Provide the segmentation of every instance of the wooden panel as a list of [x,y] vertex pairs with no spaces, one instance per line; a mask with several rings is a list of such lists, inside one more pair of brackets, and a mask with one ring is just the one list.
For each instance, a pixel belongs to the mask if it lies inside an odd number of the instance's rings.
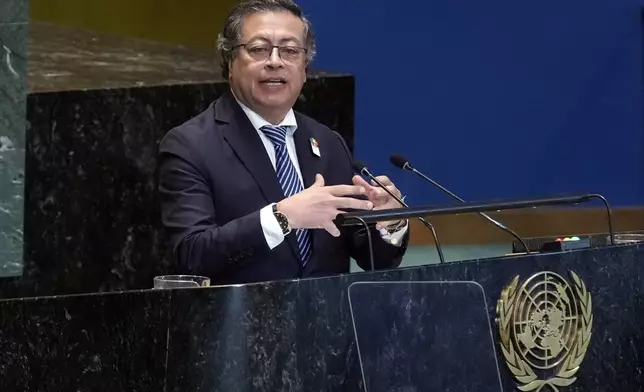
[[223,25],[229,10],[238,1],[234,0],[184,0],[180,1],[166,0],[30,0],[30,17],[33,21],[46,22],[124,36],[140,38],[161,42],[184,45],[193,48],[214,51],[217,36]]
[[[574,235],[593,233],[602,233],[608,231],[606,212],[603,208],[579,208],[577,209],[548,209],[524,211],[508,211],[488,214],[525,238],[547,236]],[[479,244],[511,242],[513,237],[496,227],[478,214],[465,214],[452,216],[437,216],[427,220],[435,226],[441,244]],[[613,220],[613,228],[615,232],[622,231],[644,230],[644,208],[621,208],[612,210]],[[411,224],[412,234],[411,241],[412,245],[434,244],[430,231],[417,220],[413,220]]]

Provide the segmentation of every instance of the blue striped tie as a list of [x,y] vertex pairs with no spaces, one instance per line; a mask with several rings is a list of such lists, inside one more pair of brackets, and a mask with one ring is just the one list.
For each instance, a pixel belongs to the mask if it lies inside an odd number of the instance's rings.
[[[303,186],[298,176],[295,168],[289,156],[286,144],[286,138],[287,128],[282,126],[278,127],[264,126],[261,129],[274,145],[276,156],[276,170],[277,176],[285,197],[289,197],[303,190]],[[302,229],[295,230],[298,245],[302,259],[303,264],[306,264],[312,252],[310,231]]]

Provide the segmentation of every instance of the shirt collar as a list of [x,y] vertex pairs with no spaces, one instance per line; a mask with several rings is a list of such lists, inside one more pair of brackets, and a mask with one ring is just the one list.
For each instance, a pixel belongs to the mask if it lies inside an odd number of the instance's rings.
[[[253,111],[236,98],[233,92],[233,95],[238,103],[249,119],[254,128],[259,132],[263,126],[275,126],[267,121],[258,114]],[[293,110],[290,108],[285,117],[277,126],[286,127],[289,131],[290,134],[293,134],[297,128],[297,122]]]

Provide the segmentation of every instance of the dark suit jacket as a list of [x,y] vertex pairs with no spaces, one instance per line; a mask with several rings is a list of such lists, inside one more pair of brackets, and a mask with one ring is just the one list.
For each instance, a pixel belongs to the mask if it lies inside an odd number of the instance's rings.
[[[260,224],[260,208],[284,198],[274,169],[258,134],[232,94],[228,92],[197,116],[167,133],[160,144],[159,165],[159,189],[162,206],[162,221],[169,233],[174,254],[183,273],[209,276],[214,284],[244,283],[271,280],[322,276],[349,272],[351,256],[365,270],[371,269],[365,231],[357,227],[343,228],[341,237],[335,238],[323,230],[312,230],[313,254],[306,266],[302,267],[294,231],[278,246],[270,251]],[[305,189],[314,182],[316,173],[323,174],[326,185],[351,184],[353,172],[350,154],[340,135],[308,117],[295,112],[298,128],[294,135],[297,153]],[[398,266],[407,247],[409,232],[405,235],[402,246],[394,246],[384,242],[377,230],[371,229],[374,248],[374,265],[379,269]],[[310,137],[318,140],[321,158],[312,153]]]

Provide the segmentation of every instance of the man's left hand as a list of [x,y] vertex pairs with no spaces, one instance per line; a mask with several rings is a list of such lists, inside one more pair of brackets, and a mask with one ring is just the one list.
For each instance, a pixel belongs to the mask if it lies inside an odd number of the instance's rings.
[[[375,210],[380,210],[402,208],[403,206],[383,189],[373,180],[369,183],[359,175],[354,175],[352,184],[362,186],[367,190],[366,194],[373,205]],[[382,183],[389,191],[398,197],[402,198],[401,193],[387,176],[377,176],[376,179]],[[379,230],[384,227],[391,226],[400,223],[400,221],[387,221],[383,222],[377,222],[376,227]]]

